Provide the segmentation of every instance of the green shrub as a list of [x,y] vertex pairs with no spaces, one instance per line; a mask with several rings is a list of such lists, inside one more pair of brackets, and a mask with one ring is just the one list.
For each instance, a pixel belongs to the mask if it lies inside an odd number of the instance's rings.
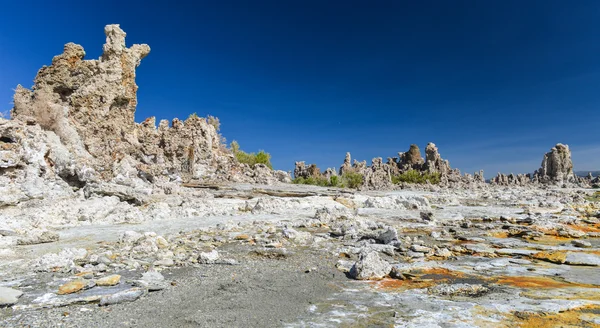
[[341,186],[347,188],[356,189],[363,185],[363,175],[357,172],[345,172],[341,177]]
[[424,184],[428,181],[432,184],[440,184],[440,174],[436,172],[434,173],[426,172],[422,173],[418,171],[411,169],[401,174],[392,177],[392,182],[395,184],[399,184],[403,182],[408,183]]
[[335,187],[339,185],[341,183],[338,176],[331,176],[330,179],[330,185]]
[[324,177],[315,177],[311,176],[307,178],[301,177],[297,177],[291,181],[295,184],[298,184],[315,185],[327,187],[328,186],[332,186],[331,181]]
[[263,164],[272,169],[273,169],[272,165],[270,161],[271,155],[263,150],[261,150],[257,153],[247,153],[240,149],[239,143],[235,140],[231,142],[230,147],[235,157],[239,163],[247,164],[252,167],[256,164]]
[[363,176],[359,173],[351,172],[347,172],[340,176],[332,176],[328,179],[322,176],[314,177],[316,176],[311,176],[307,178],[301,177],[296,177],[291,181],[295,184],[300,184],[315,185],[327,187],[351,188],[355,189],[359,187],[363,184]]

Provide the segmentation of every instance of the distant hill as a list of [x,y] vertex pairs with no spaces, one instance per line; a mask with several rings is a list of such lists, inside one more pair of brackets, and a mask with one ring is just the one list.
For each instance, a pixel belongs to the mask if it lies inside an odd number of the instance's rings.
[[578,176],[582,177],[586,177],[587,176],[589,172],[591,172],[594,177],[600,176],[600,171],[578,171],[573,172]]

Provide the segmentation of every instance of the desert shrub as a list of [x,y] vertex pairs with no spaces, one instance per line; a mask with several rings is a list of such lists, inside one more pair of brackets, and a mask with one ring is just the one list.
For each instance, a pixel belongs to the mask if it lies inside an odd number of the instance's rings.
[[263,150],[261,150],[257,153],[247,153],[240,149],[239,143],[235,140],[229,145],[234,155],[238,162],[250,165],[251,167],[257,164],[263,164],[272,169],[273,169],[272,165],[270,161],[271,155]]
[[302,177],[296,177],[291,181],[295,184],[299,184],[316,185],[326,187],[353,188],[352,189],[359,188],[363,183],[363,177],[360,173],[354,172],[346,172],[341,176],[331,176],[329,179],[323,176],[310,176],[306,178]]
[[331,186],[339,186],[339,185],[341,182],[338,176],[331,176],[330,178],[330,182]]
[[328,186],[332,186],[331,183],[330,179],[328,179],[322,176],[314,177],[316,176],[311,176],[307,178],[301,177],[296,177],[291,181],[295,184],[300,184],[313,185],[324,186],[324,187]]
[[401,174],[392,177],[392,182],[395,184],[399,184],[403,182],[407,183],[424,184],[428,181],[432,184],[439,184],[441,179],[440,178],[440,174],[437,172],[432,173],[428,172],[421,173],[421,172],[411,169]]
[[341,177],[341,186],[347,188],[356,189],[363,185],[363,175],[357,172],[344,172]]

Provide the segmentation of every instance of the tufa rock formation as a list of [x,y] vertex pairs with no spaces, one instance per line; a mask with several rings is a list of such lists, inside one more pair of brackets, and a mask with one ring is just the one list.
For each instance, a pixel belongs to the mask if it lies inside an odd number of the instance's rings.
[[574,173],[571,155],[568,145],[564,145],[559,143],[544,155],[540,168],[532,174],[520,174],[516,175],[512,174],[507,175],[500,173],[490,181],[493,184],[508,186],[514,185],[517,186],[525,186],[533,184],[552,185],[565,185],[569,184],[578,185],[584,187],[588,187],[592,185],[593,181],[590,177],[584,178],[577,177]]
[[109,25],[105,27],[106,40],[101,57],[97,60],[84,60],[85,52],[82,46],[72,43],[65,44],[63,53],[54,57],[50,66],[45,66],[39,70],[31,90],[18,85],[14,97],[14,107],[11,112],[12,120],[0,120],[0,182],[6,182],[12,194],[8,202],[14,202],[21,198],[36,197],[35,189],[49,191],[55,186],[86,187],[86,193],[117,194],[128,200],[132,198],[139,204],[141,197],[131,197],[131,189],[151,193],[155,185],[199,179],[216,182],[223,181],[272,183],[291,180],[285,172],[275,172],[259,164],[252,167],[238,163],[232,153],[222,143],[216,128],[205,119],[192,115],[186,120],[163,120],[156,126],[155,118],[151,117],[139,124],[134,121],[138,87],[135,82],[135,72],[142,59],[150,53],[150,47],[144,44],[127,47],[125,43],[125,32],[117,25]]
[[551,151],[545,154],[540,167],[533,175],[541,182],[550,183],[557,183],[559,184],[576,182],[576,177],[573,171],[573,165],[571,157],[571,152],[568,146],[558,143]]

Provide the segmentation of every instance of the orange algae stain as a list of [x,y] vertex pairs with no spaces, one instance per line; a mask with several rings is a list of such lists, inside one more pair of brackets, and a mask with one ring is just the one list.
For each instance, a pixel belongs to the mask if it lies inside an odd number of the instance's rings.
[[562,293],[558,296],[555,294],[549,294],[541,288],[532,289],[520,293],[521,296],[532,299],[543,300],[553,299],[574,300],[579,300],[600,301],[600,292],[597,285],[596,288],[592,288],[586,289],[579,288],[575,290],[570,290],[569,293]]
[[550,235],[545,235],[538,237],[532,238],[534,239],[530,238],[527,240],[533,243],[549,245],[555,245],[572,242],[573,238],[563,237],[552,234]]
[[439,283],[433,280],[423,280],[419,279],[409,280],[403,280],[387,278],[379,281],[374,281],[370,283],[377,289],[390,290],[418,289],[431,287]]
[[536,259],[543,260],[555,263],[559,263],[560,264],[565,263],[567,254],[565,251],[544,251],[536,253],[531,256]]
[[600,318],[600,305],[588,305],[557,313],[548,314],[544,313],[520,312],[513,313],[514,318],[511,318],[517,327],[528,328],[574,327],[600,327],[600,325],[592,321],[599,318]]
[[500,232],[495,232],[489,233],[489,236],[497,238],[507,238],[509,237],[509,233],[505,231],[498,231]]
[[371,282],[371,285],[378,289],[393,290],[418,289],[431,287],[437,284],[450,282],[450,281],[465,277],[465,273],[450,270],[437,267],[439,268],[431,268],[413,269],[408,273],[415,278],[406,280],[388,278]]
[[414,270],[409,273],[413,274],[418,275],[422,278],[427,279],[442,279],[461,278],[466,275],[462,272],[449,270],[449,269],[437,267],[432,268],[426,268]]
[[498,278],[496,282],[498,284],[509,285],[514,287],[525,288],[555,288],[576,287],[580,287],[580,285],[561,281],[553,279],[548,277],[526,276],[504,276]]
[[579,231],[588,233],[591,232],[600,232],[600,224],[584,224],[580,225],[568,224],[566,226],[574,230],[578,230]]

